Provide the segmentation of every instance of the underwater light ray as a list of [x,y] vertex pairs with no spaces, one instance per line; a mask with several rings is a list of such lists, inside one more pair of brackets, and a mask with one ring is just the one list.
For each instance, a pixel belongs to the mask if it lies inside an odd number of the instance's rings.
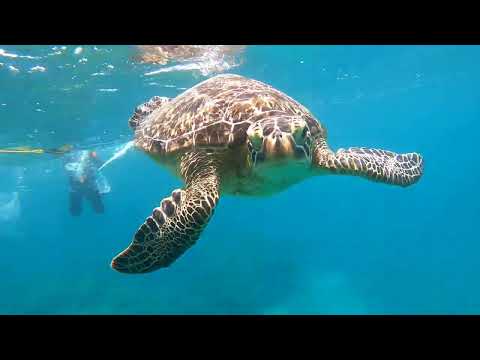
[[129,149],[133,147],[134,143],[134,141],[133,140],[128,142],[114,153],[111,158],[110,158],[98,169],[99,171],[115,160],[125,155]]

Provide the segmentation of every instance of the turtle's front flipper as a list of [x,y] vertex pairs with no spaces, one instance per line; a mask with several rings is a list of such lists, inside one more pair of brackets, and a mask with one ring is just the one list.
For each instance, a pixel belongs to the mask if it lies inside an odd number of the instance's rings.
[[333,173],[355,175],[363,177],[373,181],[381,182],[405,187],[413,184],[419,180],[423,172],[423,158],[418,153],[412,153],[398,154],[389,151],[359,147],[354,147],[347,149],[340,149],[335,153],[325,146],[318,146],[313,154],[313,164],[319,167],[330,171]]
[[154,209],[152,215],[148,217],[138,230],[130,246],[112,260],[111,267],[118,271],[126,273],[144,273],[153,271],[171,264],[196,242],[212,215],[219,198],[219,180],[215,166],[197,159],[198,162],[186,161],[182,162],[186,177],[186,189],[173,191],[170,197],[162,200],[160,207]]

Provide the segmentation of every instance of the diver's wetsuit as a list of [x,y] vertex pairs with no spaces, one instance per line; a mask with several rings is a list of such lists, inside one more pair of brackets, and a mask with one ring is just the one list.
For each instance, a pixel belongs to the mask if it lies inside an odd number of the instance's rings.
[[84,196],[90,203],[96,213],[104,213],[104,206],[98,186],[97,181],[97,174],[98,168],[102,165],[102,161],[96,157],[91,156],[91,152],[81,160],[81,165],[83,169],[80,175],[76,174],[69,174],[70,192],[70,211],[71,215],[76,216],[80,215],[82,211],[82,201]]

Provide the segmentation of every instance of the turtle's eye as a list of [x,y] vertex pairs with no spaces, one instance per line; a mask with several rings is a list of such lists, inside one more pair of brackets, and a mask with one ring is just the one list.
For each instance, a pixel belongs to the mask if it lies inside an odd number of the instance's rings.
[[302,133],[302,137],[305,137],[308,131],[308,128],[306,127],[304,127]]
[[312,139],[310,131],[307,130],[305,133],[304,138],[304,143],[303,145],[304,151],[307,157],[309,158],[311,157],[311,153]]
[[254,149],[252,144],[250,140],[247,141],[247,146],[251,162],[254,166],[256,164],[257,156],[257,151]]
[[308,129],[306,126],[298,126],[293,129],[292,134],[297,146],[300,146],[304,144],[306,133],[307,135]]
[[253,147],[250,141],[247,141],[248,152],[249,151],[251,154],[254,150]]
[[264,138],[263,130],[261,126],[252,126],[254,127],[250,127],[247,131],[247,134],[249,142],[253,148],[253,149],[257,151],[261,151],[262,150],[263,142],[263,136]]
[[297,146],[301,146],[304,144],[305,138],[307,135],[309,130],[307,125],[305,121],[302,119],[295,119],[295,120],[291,122],[291,132]]

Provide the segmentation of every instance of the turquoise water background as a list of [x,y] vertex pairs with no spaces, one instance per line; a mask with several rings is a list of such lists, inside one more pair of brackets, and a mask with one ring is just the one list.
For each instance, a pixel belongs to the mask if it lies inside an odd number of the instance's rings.
[[[330,147],[368,146],[400,152],[418,151],[425,157],[425,174],[418,184],[401,189],[352,177],[314,177],[273,197],[258,199],[222,197],[215,214],[197,244],[169,268],[145,275],[130,276],[110,270],[110,259],[128,245],[135,231],[155,205],[181,183],[139,151],[131,151],[102,170],[113,190],[105,196],[106,213],[98,216],[86,205],[81,217],[71,217],[68,211],[68,179],[61,159],[44,156],[0,158],[0,314],[472,314],[480,312],[480,241],[477,231],[480,209],[478,161],[480,53],[479,46],[248,46],[241,65],[227,71],[270,83],[306,106],[327,128]],[[129,46],[85,46],[81,55],[74,55],[75,46],[0,46],[0,132],[0,147],[27,145],[53,147],[68,143],[83,149],[95,149],[104,160],[133,138],[127,122],[136,106],[155,95],[173,97],[206,78],[193,72],[174,72],[148,76],[143,75],[159,66],[131,63]],[[19,199],[14,207],[4,206],[15,191]],[[30,70],[41,65],[46,71]]]

